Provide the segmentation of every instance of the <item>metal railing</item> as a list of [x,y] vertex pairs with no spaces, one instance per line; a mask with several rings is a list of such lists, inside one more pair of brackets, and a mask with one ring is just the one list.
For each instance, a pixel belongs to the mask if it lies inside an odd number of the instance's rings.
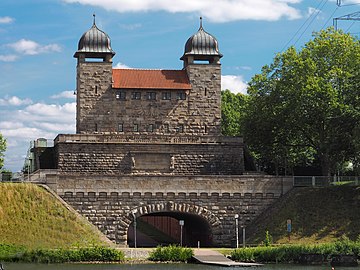
[[306,186],[321,187],[335,185],[344,185],[342,184],[357,186],[360,184],[360,177],[358,176],[294,176],[293,179],[293,183],[294,187],[308,187]]

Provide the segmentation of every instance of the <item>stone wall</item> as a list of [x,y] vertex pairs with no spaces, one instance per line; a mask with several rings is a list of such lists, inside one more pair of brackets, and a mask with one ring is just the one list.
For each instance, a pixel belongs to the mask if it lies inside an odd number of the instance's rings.
[[112,97],[111,87],[112,83],[112,62],[87,62],[79,61],[77,68],[77,102],[76,125],[76,133],[84,133],[88,132],[92,133],[100,129],[100,125],[108,125],[108,123],[112,121],[110,113],[110,106],[104,106],[104,104],[110,104]]
[[[205,135],[220,135],[220,124],[221,74],[220,65],[200,65],[192,64],[187,67],[187,71],[192,88],[191,90],[161,89],[112,89],[112,62],[85,62],[79,61],[77,68],[77,133],[88,133],[117,132],[127,134],[146,134],[150,136],[157,134],[180,134],[201,136]],[[183,101],[176,96],[181,92],[187,96]],[[132,94],[136,92],[140,93],[140,99],[133,99]],[[162,95],[166,92],[170,94],[170,99],[162,99]],[[147,96],[150,92],[155,94],[155,99],[148,99]],[[123,92],[124,97],[120,99],[119,92]]]
[[188,64],[186,68],[190,82],[192,86],[191,94],[189,97],[190,118],[192,129],[196,129],[195,125],[197,124],[199,117],[204,126],[205,124],[210,135],[220,135],[221,121],[221,64]]
[[[72,135],[59,135],[56,141],[55,149],[57,161],[56,161],[58,172],[69,174],[69,173],[115,175],[130,174],[134,175],[139,174],[159,174],[163,173],[169,175],[207,175],[211,174],[236,175],[240,174],[244,171],[243,158],[243,144],[240,138],[214,138],[210,141],[206,140],[193,143],[181,143],[181,139],[187,142],[184,137],[179,137],[178,143],[164,142],[165,139],[169,139],[168,135],[162,140],[154,141],[145,136],[142,142],[111,139],[104,142],[104,136],[93,136],[94,141],[87,137],[88,140],[81,141],[71,140]],[[102,141],[97,141],[100,137]]]
[[198,215],[210,225],[214,246],[230,246],[234,239],[234,215],[239,214],[239,226],[247,226],[262,212],[292,187],[292,179],[261,175],[251,176],[188,176],[184,177],[148,176],[109,177],[100,176],[58,175],[48,178],[46,184],[53,189],[68,203],[95,225],[112,240],[120,244],[125,245],[127,241],[127,231],[133,219],[133,214],[137,217],[148,214],[157,213],[167,213],[171,212]]

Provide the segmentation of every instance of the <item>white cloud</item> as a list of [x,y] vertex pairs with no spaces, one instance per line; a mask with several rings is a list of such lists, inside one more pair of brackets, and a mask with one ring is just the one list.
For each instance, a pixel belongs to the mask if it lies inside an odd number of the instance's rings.
[[134,30],[139,28],[143,26],[141,25],[143,24],[137,23],[133,24],[121,24],[120,27],[126,30]]
[[59,99],[63,98],[70,99],[75,99],[76,96],[74,95],[74,91],[68,90],[70,91],[64,91],[58,94],[56,94],[50,97],[53,99]]
[[241,93],[246,94],[247,92],[247,83],[243,80],[242,76],[228,75],[223,75],[221,78],[222,82],[221,83],[221,89],[224,90],[228,89],[229,90],[234,93]]
[[130,69],[132,68],[120,62],[118,62],[114,67],[114,68],[123,69]]
[[32,100],[27,98],[23,99],[21,99],[15,96],[5,96],[5,98],[0,98],[0,106],[16,106],[27,105],[32,103]]
[[0,24],[8,24],[13,22],[14,20],[14,19],[8,16],[4,16],[6,17],[0,17]]
[[[29,142],[41,138],[53,140],[57,134],[64,133],[75,133],[75,120],[76,104],[75,102],[67,103],[60,105],[41,103],[36,103],[27,105],[23,102],[23,107],[13,110],[12,107],[0,107],[0,113],[2,121],[0,123],[0,132],[7,140],[8,149],[5,154],[5,167],[13,171],[17,171],[20,170],[24,162],[24,157],[29,147]],[[21,104],[21,99],[12,97],[10,98],[1,99],[9,106],[9,99],[13,103]]]
[[181,12],[194,13],[201,15],[211,21],[216,22],[226,22],[240,20],[260,20],[275,21],[281,18],[296,19],[301,17],[299,10],[291,5],[299,3],[302,0],[185,0],[181,1],[167,0],[139,0],[135,1],[123,0],[62,0],[68,3],[78,3],[86,5],[98,6],[108,10],[115,11],[122,13],[127,12],[139,12],[160,11],[164,11],[172,13],[177,13]]
[[8,44],[8,48],[9,47],[13,49],[17,52],[21,54],[28,55],[35,55],[43,53],[54,52],[61,52],[61,48],[58,44],[40,45],[40,44],[36,42],[31,40],[22,39],[12,44]]
[[313,7],[308,7],[308,11],[307,12],[306,17],[310,17],[316,15],[317,15],[317,19],[321,19],[323,18],[319,17],[319,14],[323,13],[321,12],[322,11]]
[[13,62],[17,60],[18,58],[18,56],[10,54],[11,55],[0,55],[0,61],[7,62]]

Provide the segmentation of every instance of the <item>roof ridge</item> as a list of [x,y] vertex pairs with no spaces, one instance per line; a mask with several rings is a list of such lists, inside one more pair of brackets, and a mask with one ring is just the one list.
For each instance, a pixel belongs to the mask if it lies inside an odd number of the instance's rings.
[[138,68],[118,68],[114,67],[113,69],[120,70],[132,70],[147,71],[182,71],[185,69],[154,69]]

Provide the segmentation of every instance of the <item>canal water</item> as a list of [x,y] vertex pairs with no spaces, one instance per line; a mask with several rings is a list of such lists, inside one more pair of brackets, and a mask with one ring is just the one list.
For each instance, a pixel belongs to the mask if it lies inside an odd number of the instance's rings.
[[[261,267],[255,268],[224,267],[211,266],[207,265],[191,264],[48,264],[50,265],[42,264],[24,264],[4,263],[4,270],[223,270],[227,269],[231,270],[248,269],[271,270],[331,270],[331,266],[323,265],[325,266],[310,266],[288,265],[265,265]],[[336,267],[335,270],[360,270],[360,267]]]

